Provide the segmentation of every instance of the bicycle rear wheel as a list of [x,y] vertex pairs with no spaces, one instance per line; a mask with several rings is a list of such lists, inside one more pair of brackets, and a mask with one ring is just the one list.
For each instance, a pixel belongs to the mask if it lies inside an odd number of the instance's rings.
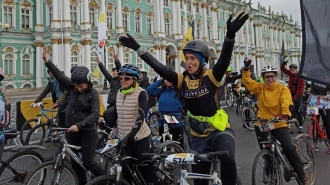
[[120,183],[122,185],[129,185],[129,183],[125,180],[123,178],[118,182],[116,183],[116,176],[104,175],[102,176],[98,176],[100,177],[95,178],[86,184],[87,185],[109,185]]
[[275,185],[282,185],[283,183],[281,169],[278,160],[275,158],[273,158],[272,154],[269,150],[265,149],[264,149],[260,151],[259,151],[254,160],[252,171],[252,185],[259,185],[263,184],[268,185],[268,184]]
[[226,96],[224,97],[226,97],[225,101],[228,108],[232,110],[232,108],[233,110],[235,106],[234,105],[234,98],[233,93],[228,93],[230,94],[226,94]]
[[36,118],[28,120],[22,125],[22,126],[20,130],[20,140],[21,144],[23,144],[24,146],[25,142],[27,133],[34,127],[40,124],[42,124],[40,123],[42,122],[38,123],[38,119]]
[[252,131],[256,128],[254,128],[254,123],[250,121],[245,121],[248,119],[256,120],[254,119],[258,118],[256,116],[256,114],[252,108],[248,107],[244,107],[241,113],[241,115],[242,121],[245,126],[248,130]]

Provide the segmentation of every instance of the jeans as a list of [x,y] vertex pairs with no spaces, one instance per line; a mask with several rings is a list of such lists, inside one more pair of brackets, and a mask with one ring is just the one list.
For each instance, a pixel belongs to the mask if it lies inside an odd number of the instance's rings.
[[[283,128],[278,128],[271,131],[272,136],[281,143],[281,148],[282,146],[283,151],[290,163],[293,168],[297,174],[300,181],[303,182],[304,180],[305,175],[303,167],[303,163],[301,162],[300,157],[296,151],[294,146],[292,145],[292,141],[290,132],[289,128],[285,127]],[[259,127],[255,126],[255,132],[257,137],[258,143],[259,143],[266,140],[266,133],[260,132]],[[260,149],[262,149],[262,144],[259,144]]]
[[[99,139],[97,134],[96,131],[91,131],[89,132],[82,132],[68,133],[67,135],[67,139],[69,143],[70,144],[83,147],[80,149],[82,156],[82,161],[85,168],[90,171],[97,177],[102,175],[106,175],[105,171],[101,168],[103,167],[96,165],[93,160],[98,140]],[[77,176],[79,181],[79,185],[85,185],[87,182],[86,174],[80,166],[73,160],[71,160],[72,166],[72,168],[75,172]],[[72,150],[77,154],[78,154],[79,150]]]
[[302,104],[303,95],[302,97],[302,95],[300,96],[295,100],[294,105],[297,116],[298,122],[299,122],[299,126],[303,126],[303,115],[299,110]]

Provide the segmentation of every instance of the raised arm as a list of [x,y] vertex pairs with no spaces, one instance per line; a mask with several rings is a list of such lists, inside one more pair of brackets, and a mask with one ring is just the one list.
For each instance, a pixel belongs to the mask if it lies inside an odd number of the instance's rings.
[[244,69],[242,72],[243,73],[242,76],[242,82],[247,89],[252,93],[257,95],[260,90],[262,84],[257,82],[254,79],[253,81],[250,75],[252,74],[250,74],[250,70],[245,71]]
[[50,85],[49,81],[46,86],[40,94],[36,99],[34,102],[35,103],[41,102],[47,95],[50,91],[51,93]]
[[281,71],[287,75],[290,76],[291,72],[287,69],[286,69],[285,65],[286,67],[286,63],[283,62],[280,67]]
[[156,81],[155,83],[153,83],[146,88],[146,90],[149,95],[157,97],[160,96],[160,95],[163,90],[164,89],[158,87],[162,84],[162,80],[160,80]]

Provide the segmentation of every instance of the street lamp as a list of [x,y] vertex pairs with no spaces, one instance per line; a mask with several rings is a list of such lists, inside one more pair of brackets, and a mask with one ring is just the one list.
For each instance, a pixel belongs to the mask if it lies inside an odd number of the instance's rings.
[[[8,23],[6,23],[3,25],[4,29],[5,27],[6,33],[10,27]],[[0,22],[0,30],[2,30],[2,29],[1,26],[2,27],[2,23]]]
[[[106,57],[106,48],[104,45],[104,64],[105,68],[107,68]],[[108,79],[104,78],[104,85],[103,90],[108,90],[109,89],[107,85],[107,80]],[[111,35],[110,31],[108,31],[107,34],[107,38],[110,39]]]

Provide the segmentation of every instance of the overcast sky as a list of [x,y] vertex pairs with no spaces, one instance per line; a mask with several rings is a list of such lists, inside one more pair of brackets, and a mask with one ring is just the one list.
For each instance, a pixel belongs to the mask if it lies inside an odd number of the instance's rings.
[[[299,0],[252,0],[252,7],[256,9],[257,9],[258,5],[258,2],[260,2],[260,5],[265,6],[267,11],[268,11],[269,7],[269,5],[271,6],[271,10],[276,14],[276,12],[277,12],[281,13],[283,9],[283,13],[287,14],[289,19],[290,13],[291,13],[294,21],[299,21],[299,25],[301,25],[301,19],[300,4]],[[248,0],[245,1],[248,2]]]

